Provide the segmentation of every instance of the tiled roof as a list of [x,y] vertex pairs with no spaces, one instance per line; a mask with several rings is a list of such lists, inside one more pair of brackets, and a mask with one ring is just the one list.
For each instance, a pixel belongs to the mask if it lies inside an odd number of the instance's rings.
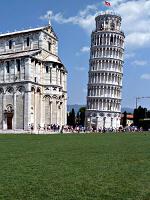
[[133,119],[135,117],[133,115],[127,114],[127,119]]
[[44,60],[45,61],[49,61],[59,63],[61,63],[59,59],[58,58],[58,57],[51,55],[47,56]]
[[65,67],[62,63],[59,57],[52,55],[47,56],[44,60],[43,58],[43,61],[48,62],[52,62],[61,64],[66,72],[67,72],[66,68]]

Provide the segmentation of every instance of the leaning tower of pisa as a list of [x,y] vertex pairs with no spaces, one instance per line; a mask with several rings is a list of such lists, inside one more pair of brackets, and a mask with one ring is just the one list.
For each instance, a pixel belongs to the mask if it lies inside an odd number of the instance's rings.
[[106,13],[102,13],[98,15],[95,19],[96,23],[96,30],[92,32],[91,37],[91,48],[89,66],[88,92],[87,97],[86,123],[86,125],[88,128],[92,127],[96,129],[111,128],[117,128],[120,126],[121,112],[121,92],[122,88],[123,66],[124,42],[124,38],[125,38],[124,34],[121,30],[121,17],[113,13],[110,12]]

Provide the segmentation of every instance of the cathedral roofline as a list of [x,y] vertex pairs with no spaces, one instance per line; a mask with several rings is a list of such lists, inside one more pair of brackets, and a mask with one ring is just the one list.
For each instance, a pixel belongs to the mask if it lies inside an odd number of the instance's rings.
[[35,28],[31,28],[19,31],[16,31],[8,33],[4,33],[0,34],[0,38],[5,37],[9,37],[14,35],[18,35],[21,34],[34,32],[43,31],[45,33],[50,34],[44,30],[47,30],[45,29],[51,28],[51,30],[54,34],[57,40],[58,40],[58,39],[55,33],[54,32],[52,27],[48,25],[48,26],[39,27]]

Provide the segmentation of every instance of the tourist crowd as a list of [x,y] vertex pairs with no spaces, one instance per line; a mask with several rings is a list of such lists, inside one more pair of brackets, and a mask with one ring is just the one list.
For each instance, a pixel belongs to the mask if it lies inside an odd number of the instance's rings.
[[[120,132],[142,132],[143,130],[142,126],[141,128],[137,128],[136,126],[128,126],[123,128],[121,125],[118,129],[114,128],[102,128],[96,129],[95,127],[88,129],[84,128],[86,127],[79,126],[75,126],[75,127],[67,125],[66,126],[62,126],[62,127],[57,124],[50,124],[46,125],[45,123],[44,127],[40,127],[42,126],[38,125],[38,132],[42,132],[59,133],[92,133],[90,132],[96,133],[100,133],[113,132],[111,133]],[[34,126],[31,124],[29,128],[30,128],[31,132],[34,131]]]

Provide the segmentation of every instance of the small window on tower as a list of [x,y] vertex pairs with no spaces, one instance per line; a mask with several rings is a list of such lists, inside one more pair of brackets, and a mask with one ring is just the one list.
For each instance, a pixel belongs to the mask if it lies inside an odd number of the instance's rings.
[[109,24],[109,20],[107,18],[105,24],[109,25],[107,24]]
[[115,27],[114,23],[111,23],[111,30],[114,30],[115,28]]
[[9,49],[12,49],[12,40],[10,40],[9,43]]
[[49,71],[49,67],[47,65],[46,67],[46,73],[50,72]]
[[30,44],[30,40],[28,36],[27,38],[27,46],[31,45]]
[[20,60],[18,59],[17,61],[16,59],[17,71],[20,72]]
[[110,41],[111,45],[113,42],[113,36],[111,36]]
[[103,24],[101,24],[100,29],[103,30]]
[[6,63],[6,70],[8,74],[10,71],[10,65],[8,60]]
[[102,34],[100,37],[100,45],[102,45]]
[[51,51],[51,44],[52,43],[48,42],[48,50]]

